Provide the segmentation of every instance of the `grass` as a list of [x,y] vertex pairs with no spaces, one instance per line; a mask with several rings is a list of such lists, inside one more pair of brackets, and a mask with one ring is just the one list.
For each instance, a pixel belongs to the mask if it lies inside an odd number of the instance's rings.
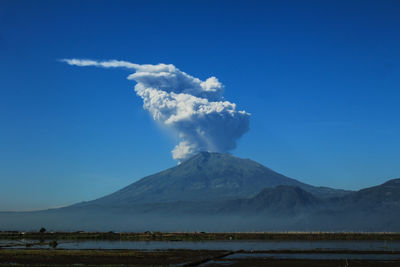
[[161,266],[181,264],[194,261],[199,261],[216,257],[225,253],[220,251],[190,250],[147,251],[127,250],[56,250],[34,249],[10,250],[0,250],[0,266],[7,264],[17,264],[22,265],[26,264],[33,265],[74,265],[78,264],[83,265],[126,265]]
[[40,240],[114,240],[137,241],[196,241],[219,240],[302,240],[306,241],[321,240],[384,240],[391,241],[400,240],[400,233],[363,233],[341,232],[311,232],[259,233],[178,233],[165,233],[161,232],[145,233],[125,233],[103,232],[47,232],[43,233],[35,232],[0,232],[0,239],[15,240],[23,239]]
[[[398,260],[356,260],[298,259],[278,259],[266,258],[262,256],[258,257],[229,259],[225,256],[234,254],[236,252],[224,251],[194,250],[141,251],[133,250],[84,250],[24,249],[22,250],[0,249],[0,266],[82,266],[200,266],[203,264],[210,264],[206,266],[225,266],[227,262],[232,266],[242,267],[253,266],[296,267],[316,266],[327,267],[347,266],[360,267],[380,267],[384,266],[391,267],[398,267],[400,263]],[[313,250],[306,253],[315,253]]]

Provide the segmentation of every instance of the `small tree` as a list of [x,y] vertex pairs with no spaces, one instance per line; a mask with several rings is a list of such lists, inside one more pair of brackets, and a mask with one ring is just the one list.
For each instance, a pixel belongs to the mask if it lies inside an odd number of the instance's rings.
[[49,246],[55,249],[57,247],[58,243],[56,240],[52,240],[54,241],[49,242]]
[[45,233],[46,231],[47,230],[43,227],[41,228],[40,228],[39,232],[41,233]]

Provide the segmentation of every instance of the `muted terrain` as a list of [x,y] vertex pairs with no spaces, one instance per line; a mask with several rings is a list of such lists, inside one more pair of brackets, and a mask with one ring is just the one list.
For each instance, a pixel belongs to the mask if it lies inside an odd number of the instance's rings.
[[68,207],[32,212],[0,212],[0,230],[35,230],[42,226],[59,231],[76,231],[80,230],[91,231],[195,231],[222,232],[253,231],[378,231],[400,231],[400,179],[392,179],[383,184],[357,191],[350,191],[309,185],[275,172],[249,159],[241,159],[228,154],[202,152],[177,166],[156,174],[144,178],[112,194],[92,201],[78,203]]
[[[400,234],[396,233],[302,233],[298,232],[282,233],[172,233],[150,232],[141,233],[87,232],[46,232],[43,228],[41,232],[0,232],[0,266],[100,266],[238,266],[400,266]],[[135,243],[148,244],[155,241],[159,242],[157,247],[146,246],[139,249],[121,249],[124,243]],[[183,244],[181,249],[161,249],[160,244]],[[221,249],[223,244],[239,244],[239,249]],[[268,245],[250,249],[246,246],[249,242]],[[118,249],[105,249],[108,241],[119,245]],[[80,248],[75,244],[84,244],[88,242],[97,248]],[[201,244],[203,248],[198,249],[190,248],[190,244]],[[363,246],[353,247],[354,242]]]

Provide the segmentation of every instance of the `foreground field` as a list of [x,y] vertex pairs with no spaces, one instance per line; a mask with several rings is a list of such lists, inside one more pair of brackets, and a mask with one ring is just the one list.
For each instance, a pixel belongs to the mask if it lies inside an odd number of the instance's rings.
[[322,259],[278,259],[266,258],[260,254],[252,255],[248,252],[251,258],[228,258],[238,252],[226,251],[211,251],[203,250],[199,251],[189,250],[153,251],[133,251],[115,250],[111,251],[97,250],[37,250],[33,249],[15,250],[6,250],[0,250],[0,266],[70,266],[74,265],[85,266],[183,266],[273,266],[282,267],[291,266],[295,267],[300,266],[322,266],[326,267],[335,266],[369,266],[373,267],[378,266],[396,267],[400,266],[400,261],[396,260],[354,260],[340,259],[336,260]]
[[143,241],[196,241],[219,240],[303,240],[307,241],[320,240],[385,240],[389,241],[400,240],[400,233],[370,233],[334,232],[285,232],[241,233],[210,233],[200,232],[168,233],[158,232],[130,233],[100,232],[23,232],[13,231],[11,232],[0,232],[0,239],[30,239],[39,240],[43,239],[48,240],[120,240]]
[[[143,233],[85,232],[0,232],[0,266],[140,266],[270,266],[282,267],[319,266],[323,267],[338,266],[377,266],[400,267],[399,233],[305,233],[299,232],[277,233],[177,233],[147,232]],[[140,244],[140,246],[122,249],[124,244]],[[266,244],[266,246],[257,246],[251,247],[255,244]],[[118,245],[117,247],[106,247],[111,244]],[[83,244],[92,244],[88,246],[76,247]],[[160,246],[169,243],[167,247]],[[246,246],[250,242],[250,247]]]

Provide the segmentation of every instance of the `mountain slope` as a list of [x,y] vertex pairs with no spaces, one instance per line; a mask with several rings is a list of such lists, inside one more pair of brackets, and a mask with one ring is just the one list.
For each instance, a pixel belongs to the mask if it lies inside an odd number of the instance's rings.
[[208,153],[201,153],[175,167],[144,178],[112,194],[96,200],[81,203],[63,208],[32,212],[0,213],[0,229],[17,229],[24,230],[43,227],[65,231],[78,230],[101,231],[218,231],[362,231],[400,231],[400,179],[391,180],[381,185],[360,190],[356,192],[317,187],[305,184],[277,173],[251,160],[238,158],[228,154]]
[[378,211],[382,211],[385,209],[400,209],[400,178],[390,180],[380,185],[367,188],[352,193],[340,198],[333,198],[331,201],[332,205],[336,206],[340,209],[352,210],[356,208],[359,210],[371,211],[375,210]]
[[344,230],[361,231],[400,231],[400,179],[393,179],[380,185],[367,188],[349,194],[343,197],[330,199],[323,204],[319,209],[315,209],[313,214],[306,219],[310,221],[318,222],[326,228],[336,230],[340,229]]
[[398,179],[393,179],[386,182],[380,185],[368,188],[363,189],[352,194],[345,198],[352,202],[352,203],[359,204],[365,203],[369,205],[378,205],[382,207],[392,205],[400,207],[400,178]]
[[308,208],[314,207],[321,203],[321,201],[313,195],[309,193],[298,187],[289,186],[285,186],[281,185],[274,188],[267,188],[262,191],[256,196],[248,201],[247,202],[250,209],[259,210],[267,209],[279,212],[280,211],[299,211]]
[[161,172],[144,178],[110,195],[104,197],[84,204],[85,205],[104,205],[108,206],[133,205],[148,203],[153,203],[183,201],[205,201],[225,200],[243,198],[250,198],[256,195],[264,188],[282,185],[296,186],[319,197],[332,197],[345,195],[348,191],[311,186],[277,173],[252,160],[238,158],[228,154],[202,152],[197,155],[183,162],[179,165]]
[[228,201],[224,204],[220,211],[224,213],[245,213],[251,215],[251,214],[275,216],[280,215],[278,216],[292,215],[301,212],[308,212],[322,204],[324,202],[310,193],[305,191],[299,187],[283,185],[280,185],[273,188],[265,188],[253,198]]

